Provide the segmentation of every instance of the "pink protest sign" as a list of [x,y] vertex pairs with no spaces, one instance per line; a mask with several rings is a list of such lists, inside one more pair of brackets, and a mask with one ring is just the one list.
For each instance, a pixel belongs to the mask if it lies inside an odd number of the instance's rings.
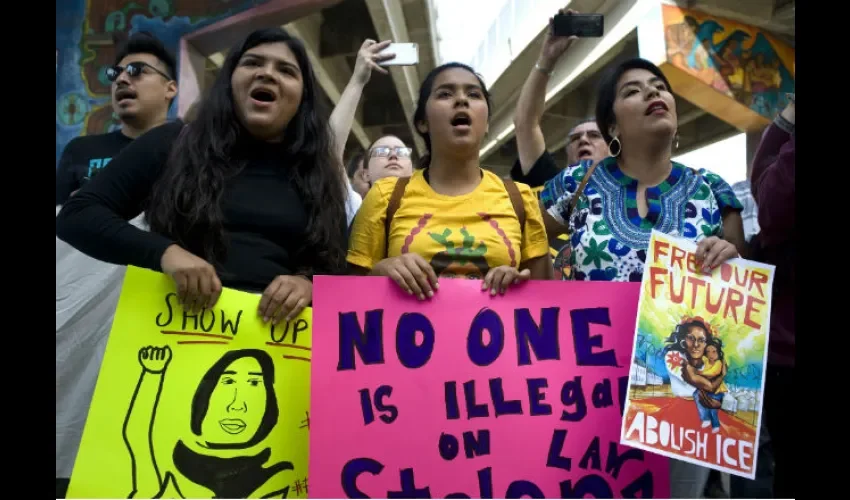
[[443,279],[433,300],[421,302],[404,294],[389,279],[369,277],[315,277],[310,442],[310,496],[314,498],[556,498],[669,497],[668,459],[619,444],[621,417],[627,387],[639,288],[639,283],[529,282],[495,298],[480,290],[480,281]]

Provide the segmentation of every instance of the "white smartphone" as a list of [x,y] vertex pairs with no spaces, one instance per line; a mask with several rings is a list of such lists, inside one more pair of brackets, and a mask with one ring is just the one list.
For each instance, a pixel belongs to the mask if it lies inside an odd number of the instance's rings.
[[392,43],[378,54],[390,53],[395,54],[394,58],[387,61],[384,61],[378,64],[384,66],[404,66],[415,65],[419,63],[418,44],[416,43]]

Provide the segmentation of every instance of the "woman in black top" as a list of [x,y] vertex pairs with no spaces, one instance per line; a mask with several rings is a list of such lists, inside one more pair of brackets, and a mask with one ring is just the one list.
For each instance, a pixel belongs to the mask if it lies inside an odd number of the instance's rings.
[[[292,318],[312,302],[312,275],[344,273],[346,248],[345,183],[341,168],[332,152],[326,114],[320,107],[314,75],[302,43],[279,28],[256,31],[231,50],[207,98],[201,104],[197,118],[189,126],[177,121],[157,127],[130,144],[94,179],[64,206],[57,219],[56,236],[92,257],[115,264],[139,266],[163,272],[173,277],[185,308],[195,311],[214,305],[223,286],[263,293],[258,312],[267,322]],[[144,211],[152,231],[143,231],[126,222]]]

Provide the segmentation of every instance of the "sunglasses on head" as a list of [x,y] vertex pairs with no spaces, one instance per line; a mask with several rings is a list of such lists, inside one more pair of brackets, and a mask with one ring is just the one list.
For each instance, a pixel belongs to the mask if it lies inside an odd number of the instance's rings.
[[400,158],[406,158],[411,157],[412,149],[407,147],[377,147],[372,149],[371,156],[374,157],[386,157],[390,156],[391,152],[396,156]]
[[125,71],[126,71],[129,77],[134,78],[139,76],[146,67],[151,69],[151,70],[169,80],[173,79],[163,72],[148,64],[143,62],[131,62],[124,67],[117,65],[106,69],[106,78],[111,82],[115,82],[120,75]]

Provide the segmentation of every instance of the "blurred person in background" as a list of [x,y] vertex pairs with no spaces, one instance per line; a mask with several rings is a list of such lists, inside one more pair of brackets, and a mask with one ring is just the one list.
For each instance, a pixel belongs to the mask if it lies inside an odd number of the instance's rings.
[[366,176],[366,172],[364,166],[365,152],[360,151],[352,156],[347,163],[346,172],[353,189],[362,197],[364,198],[369,188],[369,183]]
[[798,240],[796,224],[795,97],[790,95],[790,102],[767,129],[754,156],[752,171],[752,193],[758,209],[759,232],[756,238],[755,252],[757,260],[776,266],[773,288],[773,303],[771,307],[771,328],[766,372],[764,402],[764,421],[769,430],[775,465],[773,492],[774,498],[796,498],[796,453],[794,449],[795,427],[799,422],[794,409],[798,407],[792,399],[798,394],[794,379],[796,351],[795,302],[796,288],[796,249]]

